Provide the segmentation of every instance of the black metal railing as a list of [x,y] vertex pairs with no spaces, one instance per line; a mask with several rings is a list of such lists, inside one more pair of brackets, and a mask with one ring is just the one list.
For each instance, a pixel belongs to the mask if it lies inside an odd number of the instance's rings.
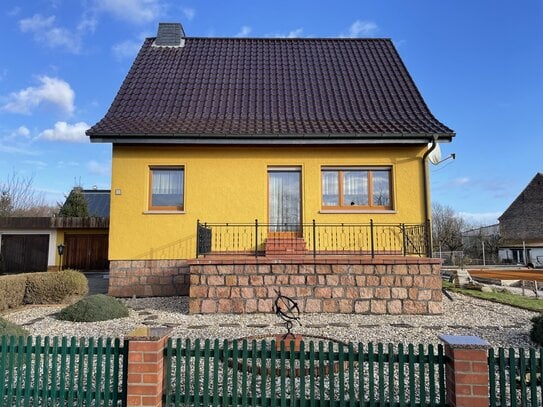
[[196,257],[210,254],[217,255],[250,255],[254,256],[287,254],[320,255],[367,255],[373,257],[381,255],[404,255],[429,256],[429,224],[390,224],[374,223],[372,219],[369,223],[316,223],[313,219],[312,223],[296,224],[289,223],[283,224],[260,223],[256,220],[252,223],[215,223],[197,222],[196,247]]

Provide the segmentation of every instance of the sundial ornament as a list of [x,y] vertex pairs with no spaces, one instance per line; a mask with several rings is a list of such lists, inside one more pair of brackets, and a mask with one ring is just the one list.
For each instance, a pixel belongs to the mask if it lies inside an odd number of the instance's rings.
[[293,321],[295,321],[302,325],[299,318],[300,312],[298,305],[292,298],[283,295],[278,291],[276,290],[277,294],[278,294],[275,300],[273,309],[276,315],[285,322],[285,326],[288,332],[281,338],[284,340],[291,336],[294,340],[295,336],[291,331],[293,327]]

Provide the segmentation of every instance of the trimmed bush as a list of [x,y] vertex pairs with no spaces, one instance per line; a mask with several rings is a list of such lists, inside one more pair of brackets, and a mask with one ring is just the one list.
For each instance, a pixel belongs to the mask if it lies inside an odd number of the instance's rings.
[[3,311],[12,308],[20,307],[23,303],[26,285],[26,275],[9,275],[0,277],[0,311]]
[[533,324],[530,333],[530,339],[535,343],[540,346],[543,346],[543,314],[538,316],[531,319],[531,320]]
[[117,299],[103,294],[97,294],[82,299],[79,301],[61,310],[58,316],[58,319],[75,322],[89,322],[104,321],[113,319],[126,317],[129,315],[127,307]]
[[88,282],[84,274],[74,270],[66,270],[58,272],[33,273],[27,274],[26,288],[24,298],[24,304],[44,304],[61,303],[76,297],[85,295],[88,291]]
[[23,336],[25,337],[29,335],[29,332],[23,328],[1,317],[0,318],[0,337],[5,336]]

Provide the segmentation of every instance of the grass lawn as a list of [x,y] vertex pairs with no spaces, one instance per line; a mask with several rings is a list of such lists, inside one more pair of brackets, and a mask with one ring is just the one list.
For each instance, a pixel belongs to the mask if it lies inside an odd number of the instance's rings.
[[472,289],[456,288],[453,283],[443,281],[443,288],[449,291],[460,293],[474,297],[491,301],[516,307],[537,312],[543,312],[543,299],[538,299],[534,297],[527,297],[515,294],[503,292],[495,292],[487,293]]

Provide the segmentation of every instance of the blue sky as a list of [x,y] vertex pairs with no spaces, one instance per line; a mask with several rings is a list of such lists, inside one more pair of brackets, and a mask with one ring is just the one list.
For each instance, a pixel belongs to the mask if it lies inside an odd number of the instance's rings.
[[454,151],[457,158],[431,168],[433,200],[452,207],[458,212],[481,223],[494,222],[537,172],[543,171],[543,1],[431,0],[266,1],[64,0],[38,0],[30,2],[3,0],[0,19],[0,179],[14,171],[23,176],[34,176],[34,186],[44,192],[50,203],[61,201],[75,183],[89,187],[110,188],[111,145],[107,144],[90,144],[83,131],[102,117],[113,99],[143,39],[155,35],[158,21],[181,22],[188,36],[379,37],[392,38],[427,103],[437,118],[456,131],[457,136],[451,144],[442,145],[443,158]]

